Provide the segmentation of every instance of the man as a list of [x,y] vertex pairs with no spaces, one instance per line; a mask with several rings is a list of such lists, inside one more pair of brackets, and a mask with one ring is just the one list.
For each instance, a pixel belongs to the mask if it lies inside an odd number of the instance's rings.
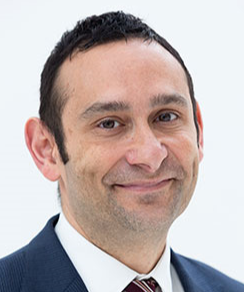
[[172,223],[187,208],[196,184],[199,164],[203,156],[203,129],[200,109],[195,99],[191,77],[179,54],[169,43],[140,20],[131,15],[118,12],[91,17],[79,22],[73,30],[64,34],[45,64],[41,80],[41,90],[40,119],[32,118],[27,121],[25,132],[27,146],[37,166],[44,176],[52,181],[58,181],[62,207],[62,215],[51,218],[41,233],[29,245],[0,261],[0,291],[68,291],[120,291],[174,291],[244,291],[244,285],[199,262],[175,254],[167,244],[167,234]]

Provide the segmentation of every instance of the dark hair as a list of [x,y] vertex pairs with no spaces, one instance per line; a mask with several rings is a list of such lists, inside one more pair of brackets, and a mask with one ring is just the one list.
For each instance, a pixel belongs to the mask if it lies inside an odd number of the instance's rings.
[[193,82],[190,74],[178,52],[162,37],[158,34],[140,19],[130,14],[119,11],[107,13],[97,16],[95,15],[78,22],[73,30],[65,32],[60,40],[45,63],[43,71],[41,75],[40,98],[40,105],[39,112],[41,121],[46,125],[50,132],[54,135],[63,163],[67,162],[69,158],[65,148],[65,140],[62,123],[62,113],[68,97],[64,97],[61,93],[56,83],[59,73],[59,69],[66,58],[71,56],[74,51],[84,51],[95,46],[124,39],[138,38],[147,41],[155,41],[161,45],[176,58],[184,70],[186,75],[191,99],[193,107],[194,120],[197,132],[197,142],[198,140],[199,132],[196,114],[196,101],[194,95]]

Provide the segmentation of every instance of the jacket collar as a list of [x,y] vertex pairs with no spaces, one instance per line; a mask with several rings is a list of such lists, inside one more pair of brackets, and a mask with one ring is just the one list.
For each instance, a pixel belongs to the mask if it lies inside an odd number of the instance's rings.
[[225,291],[227,291],[223,284],[222,277],[220,273],[212,268],[198,261],[190,259],[175,253],[171,249],[171,261],[179,277],[183,287],[186,292],[196,292],[194,291],[202,292]]
[[59,216],[57,215],[49,220],[47,224],[44,228],[30,243],[27,247],[26,258],[27,267],[26,268],[26,276],[22,287],[28,287],[28,291],[43,292],[63,292],[61,291],[70,292],[88,292],[82,280],[75,269],[61,245],[54,231],[54,227],[58,220]]

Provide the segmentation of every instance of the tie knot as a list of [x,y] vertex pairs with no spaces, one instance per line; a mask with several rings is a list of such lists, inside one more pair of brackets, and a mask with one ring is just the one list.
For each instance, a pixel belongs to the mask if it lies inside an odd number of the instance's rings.
[[154,289],[155,292],[155,290],[158,285],[158,284],[155,279],[151,277],[151,278],[143,280],[141,281],[144,282],[148,285],[149,285],[150,288]]
[[155,292],[157,287],[159,286],[157,282],[152,278],[148,278],[150,279],[146,279],[140,280],[140,281],[136,279],[131,282],[125,289],[123,292]]

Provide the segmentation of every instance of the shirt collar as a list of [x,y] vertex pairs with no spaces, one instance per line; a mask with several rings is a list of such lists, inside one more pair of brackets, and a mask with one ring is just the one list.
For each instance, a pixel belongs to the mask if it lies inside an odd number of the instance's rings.
[[141,279],[152,277],[158,282],[164,292],[172,292],[172,282],[170,272],[170,249],[167,244],[163,254],[156,266],[149,274],[145,275],[139,274],[111,256],[100,249],[87,240],[72,227],[62,213],[61,213],[57,224],[55,228],[55,231],[62,245],[86,286],[89,291],[93,292],[108,291],[106,292],[122,291],[134,278]]

